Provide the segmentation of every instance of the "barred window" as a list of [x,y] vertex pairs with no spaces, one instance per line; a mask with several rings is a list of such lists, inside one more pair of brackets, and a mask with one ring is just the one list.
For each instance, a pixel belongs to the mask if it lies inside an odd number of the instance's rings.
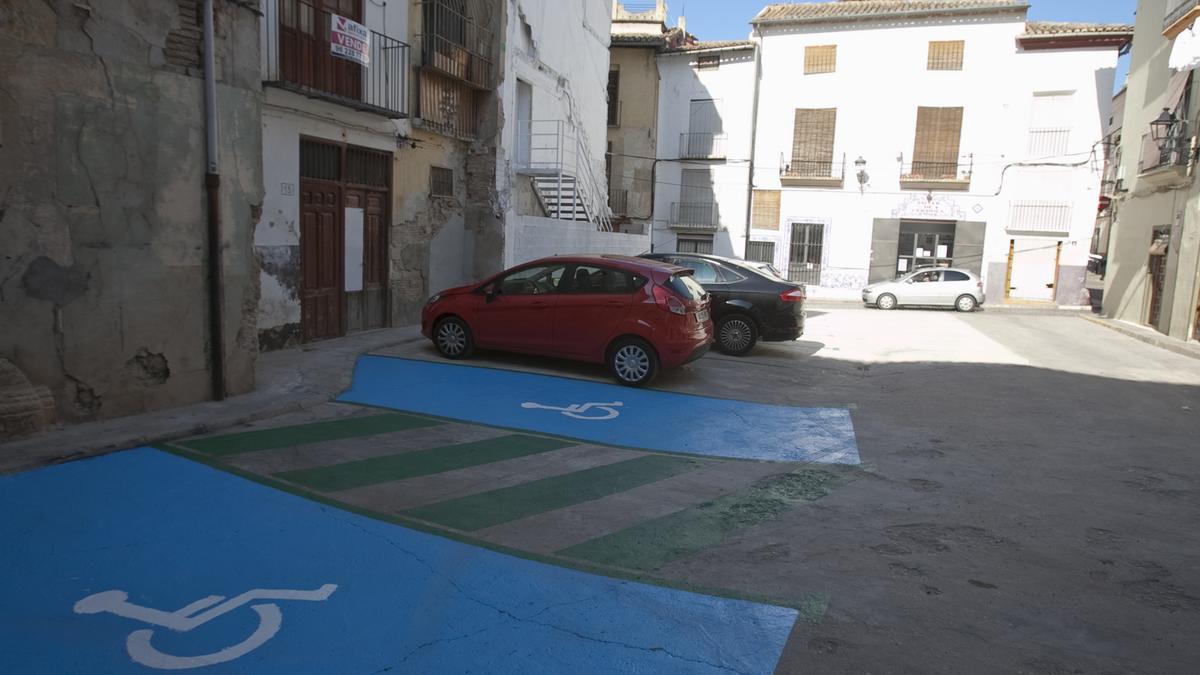
[[752,227],[756,229],[778,230],[780,225],[780,208],[781,190],[754,190],[752,206]]
[[696,69],[715,69],[719,68],[720,62],[720,54],[716,54],[714,55],[702,55],[698,57]]
[[928,51],[927,70],[959,71],[963,69],[964,41],[933,41],[929,42]]
[[747,252],[747,259],[751,261],[770,263],[774,263],[775,246],[775,242],[761,241],[752,241],[748,243]]
[[918,112],[911,175],[929,179],[952,179],[957,177],[958,173],[959,150],[963,115],[963,107],[919,107]]
[[679,253],[689,253],[712,254],[713,250],[713,236],[706,237],[678,237],[675,250]]
[[453,177],[453,172],[450,168],[436,167],[431,167],[430,172],[430,196],[453,196],[454,192]]
[[836,45],[824,45],[820,46],[809,46],[805,47],[804,74],[810,74],[831,73],[836,71]]
[[788,175],[806,177],[828,177],[832,176],[833,151],[837,112],[836,107],[823,109],[795,109],[792,155]]

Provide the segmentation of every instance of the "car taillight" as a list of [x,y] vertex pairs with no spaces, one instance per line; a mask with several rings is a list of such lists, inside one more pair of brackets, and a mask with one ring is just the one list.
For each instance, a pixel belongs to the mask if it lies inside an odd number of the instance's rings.
[[780,300],[784,302],[802,302],[807,298],[803,289],[793,289],[785,291],[780,294]]
[[653,292],[657,305],[661,308],[675,314],[682,315],[686,315],[686,308],[681,300],[678,298],[667,289],[661,286],[655,286]]

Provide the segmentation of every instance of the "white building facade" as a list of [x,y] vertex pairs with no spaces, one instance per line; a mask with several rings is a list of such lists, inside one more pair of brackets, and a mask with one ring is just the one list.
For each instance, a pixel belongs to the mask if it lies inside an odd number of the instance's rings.
[[754,124],[753,106],[757,68],[755,43],[748,41],[695,42],[661,52],[657,60],[660,79],[652,243],[655,251],[697,252],[741,257],[745,250],[753,128]]
[[938,0],[913,5],[899,2],[769,5],[752,22],[761,60],[755,135],[752,225],[745,256],[774,263],[787,277],[808,284],[812,296],[852,299],[867,285],[925,266],[954,266],[972,270],[983,278],[989,302],[1030,301],[1072,306],[1086,304],[1084,276],[1100,190],[1104,137],[1118,52],[1132,37],[1128,26],[1027,23],[1025,2]]
[[609,52],[612,6],[610,0],[583,0],[567,3],[556,0],[508,0],[504,58],[504,79],[499,90],[503,125],[497,171],[499,207],[504,212],[504,261],[507,266],[550,255],[572,253],[613,253],[635,255],[649,250],[649,236],[612,231],[605,170]]

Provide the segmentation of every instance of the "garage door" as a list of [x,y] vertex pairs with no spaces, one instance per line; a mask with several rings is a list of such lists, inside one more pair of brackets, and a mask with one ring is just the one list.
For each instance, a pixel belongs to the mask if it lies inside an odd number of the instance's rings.
[[1011,241],[1009,298],[1042,301],[1052,301],[1055,297],[1054,287],[1060,241],[1051,239],[1016,239]]

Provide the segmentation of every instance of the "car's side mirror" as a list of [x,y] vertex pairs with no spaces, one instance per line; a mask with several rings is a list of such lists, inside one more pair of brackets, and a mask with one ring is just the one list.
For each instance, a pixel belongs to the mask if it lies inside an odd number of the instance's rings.
[[484,289],[485,301],[489,303],[493,302],[497,295],[498,291],[497,286],[493,284],[488,286]]
[[914,283],[914,280],[911,278],[907,279],[905,281],[906,284],[910,284]]

